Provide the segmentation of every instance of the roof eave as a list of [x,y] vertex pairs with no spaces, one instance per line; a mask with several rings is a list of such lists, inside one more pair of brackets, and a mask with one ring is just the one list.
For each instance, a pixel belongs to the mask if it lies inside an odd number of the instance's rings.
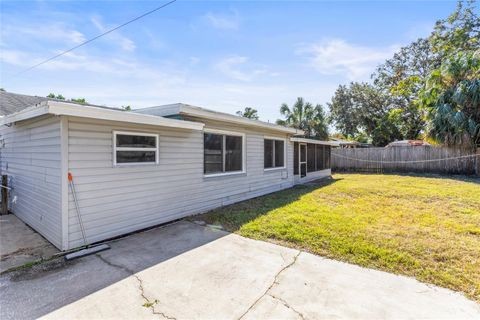
[[297,129],[285,127],[256,120],[248,119],[236,116],[214,111],[206,110],[200,108],[187,105],[183,104],[178,104],[178,113],[182,115],[193,116],[208,119],[231,123],[243,125],[251,127],[257,127],[273,131],[277,131],[294,135],[304,134]]
[[203,123],[171,119],[150,115],[131,112],[113,110],[94,107],[76,105],[65,102],[49,101],[38,106],[28,108],[7,116],[0,120],[0,124],[6,124],[34,118],[46,114],[71,116],[95,119],[133,123],[140,124],[167,127],[196,130],[202,130],[204,125]]
[[303,138],[292,137],[290,140],[292,142],[310,143],[315,144],[332,146],[337,147],[341,146],[340,145],[338,142],[332,141],[325,141],[313,139]]

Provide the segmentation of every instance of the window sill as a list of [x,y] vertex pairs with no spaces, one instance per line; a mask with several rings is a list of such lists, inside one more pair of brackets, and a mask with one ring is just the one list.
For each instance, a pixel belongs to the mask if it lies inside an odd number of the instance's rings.
[[266,172],[279,171],[286,170],[286,167],[276,167],[274,168],[264,168],[264,172]]
[[220,173],[214,174],[204,174],[204,179],[217,178],[235,176],[239,176],[246,175],[246,172],[244,171],[237,171],[235,172]]
[[156,166],[159,164],[157,163],[150,162],[148,163],[139,162],[137,163],[122,163],[118,164],[118,163],[113,165],[113,167],[128,167],[145,166]]

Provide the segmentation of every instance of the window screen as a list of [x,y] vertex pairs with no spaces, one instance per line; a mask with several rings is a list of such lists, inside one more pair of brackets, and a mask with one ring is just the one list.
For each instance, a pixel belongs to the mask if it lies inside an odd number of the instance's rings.
[[114,139],[115,143],[114,154],[114,164],[137,164],[158,163],[158,135],[152,134],[148,134],[124,132],[114,132]]
[[223,136],[215,134],[205,133],[204,136],[204,174],[212,173],[216,173],[223,172]]
[[275,167],[284,167],[284,154],[285,156],[284,149],[284,141],[279,140],[275,140]]
[[275,168],[279,168],[284,167],[285,163],[285,143],[283,140],[271,139],[264,139],[264,169]]
[[307,147],[307,171],[310,172],[316,171],[316,161],[315,148],[315,144],[308,144]]
[[242,137],[238,136],[228,136],[228,135],[224,137],[226,142],[225,153],[225,172],[238,171],[242,171]]
[[324,152],[325,147],[322,145],[316,145],[316,156],[317,166],[317,170],[321,170],[325,169],[325,165]]
[[243,171],[243,136],[228,135],[212,133],[204,133],[204,173],[209,174]]
[[264,168],[272,168],[274,165],[274,157],[273,150],[274,146],[273,140],[269,139],[265,139],[264,142]]

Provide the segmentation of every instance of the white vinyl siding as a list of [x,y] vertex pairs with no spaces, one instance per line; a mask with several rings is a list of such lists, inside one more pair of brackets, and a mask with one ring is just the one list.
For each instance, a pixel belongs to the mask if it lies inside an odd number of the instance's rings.
[[40,233],[58,248],[62,247],[61,193],[61,142],[60,119],[56,117],[45,117],[32,120],[26,120],[10,126],[1,126],[0,133],[4,146],[0,149],[1,161],[1,173],[9,176],[12,189],[10,193],[10,210],[22,220]]
[[[218,207],[283,189],[293,185],[293,143],[286,143],[286,170],[264,171],[263,152],[264,135],[270,132],[253,131],[240,127],[211,123],[207,123],[205,130],[222,130],[239,132],[244,135],[244,173],[235,175],[204,176],[204,168],[203,131],[142,126],[108,121],[83,120],[79,118],[69,118],[69,170],[73,173],[80,208],[89,242],[102,240]],[[158,146],[158,166],[113,166],[113,131],[139,131],[159,135]],[[69,194],[69,248],[83,244],[72,198]],[[285,139],[287,135],[279,135],[278,138]]]

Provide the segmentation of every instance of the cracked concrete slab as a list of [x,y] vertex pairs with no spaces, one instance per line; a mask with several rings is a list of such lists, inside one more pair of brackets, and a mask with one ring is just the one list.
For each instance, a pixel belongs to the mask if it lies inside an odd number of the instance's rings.
[[271,295],[279,297],[288,302],[289,306],[299,311],[308,319],[373,319],[472,319],[480,317],[480,306],[476,303],[467,299],[462,295],[447,289],[421,283],[412,278],[365,268],[329,259],[322,258],[311,254],[302,252],[295,264],[288,269],[279,276],[277,285],[270,290]]
[[55,312],[39,319],[123,319],[127,320],[134,319],[153,319],[151,308],[145,305],[145,300],[142,298],[137,279],[133,277],[129,277],[82,299],[80,304],[77,302],[59,309]]
[[301,320],[302,318],[299,314],[287,306],[281,301],[269,295],[265,295],[243,318],[245,320],[268,319],[283,320]]
[[31,319],[41,317],[45,319],[187,319],[295,319],[354,318],[397,319],[417,318],[432,319],[446,318],[479,319],[480,306],[457,293],[421,283],[413,279],[367,269],[327,259],[268,243],[249,239],[233,234],[188,222],[180,222],[161,228],[155,229],[112,242],[110,250],[69,262],[51,262],[50,266],[39,266],[0,277],[1,319]]

